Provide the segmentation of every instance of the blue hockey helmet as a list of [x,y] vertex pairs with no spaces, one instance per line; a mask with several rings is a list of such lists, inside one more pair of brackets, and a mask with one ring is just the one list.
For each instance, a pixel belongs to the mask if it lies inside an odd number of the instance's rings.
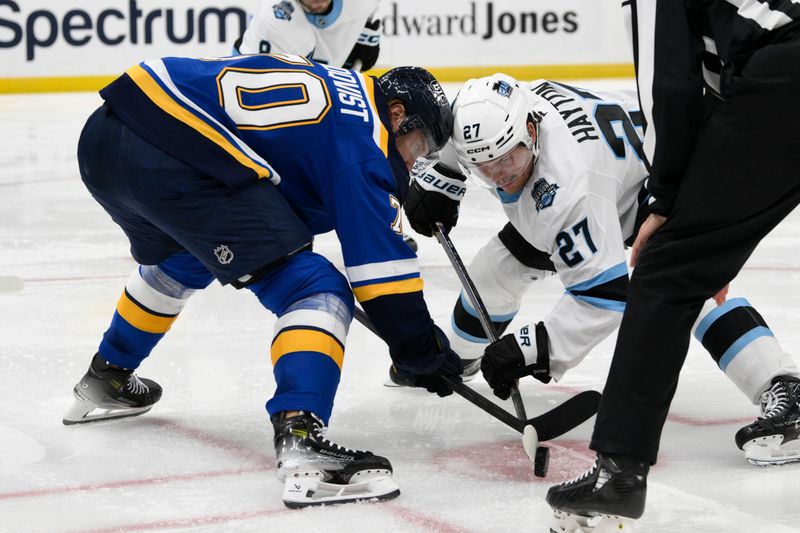
[[397,132],[398,137],[418,128],[423,131],[428,142],[429,155],[441,150],[451,136],[453,128],[453,114],[447,98],[439,83],[431,73],[420,67],[403,66],[391,69],[377,79],[380,88],[388,101],[399,100],[405,106],[407,118],[401,123]]

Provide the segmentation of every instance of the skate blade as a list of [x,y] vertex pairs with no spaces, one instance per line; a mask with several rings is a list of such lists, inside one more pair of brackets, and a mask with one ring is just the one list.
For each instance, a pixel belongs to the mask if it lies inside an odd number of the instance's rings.
[[375,477],[362,481],[345,485],[323,482],[314,477],[302,477],[298,475],[293,475],[286,478],[283,496],[284,503],[288,508],[297,509],[314,506],[334,505],[358,502],[373,502],[389,500],[397,497],[400,493],[399,488],[390,477],[386,476]]
[[87,400],[76,399],[72,406],[64,415],[62,421],[63,425],[72,425],[137,416],[147,412],[153,407],[151,406],[136,408],[103,408]]
[[792,440],[784,445],[782,435],[773,435],[752,440],[744,445],[745,457],[752,465],[765,467],[781,465],[800,462],[800,440]]
[[554,510],[554,516],[550,528],[550,533],[634,533],[634,520],[629,518],[609,515],[587,516],[579,515],[557,510]]

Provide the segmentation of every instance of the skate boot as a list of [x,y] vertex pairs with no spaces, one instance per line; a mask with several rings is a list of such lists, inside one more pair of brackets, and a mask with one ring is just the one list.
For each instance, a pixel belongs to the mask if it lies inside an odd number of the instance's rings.
[[[391,365],[389,371],[389,377],[382,383],[387,387],[414,387],[413,383],[408,377],[404,376],[402,372],[398,372],[394,365]],[[468,382],[473,380],[480,370],[480,359],[462,359],[462,363],[464,369],[461,375],[462,382]]]
[[301,508],[311,506],[339,504],[360,501],[376,501],[392,499],[400,494],[399,488],[392,480],[392,467],[388,459],[368,452],[349,449],[334,443],[323,436],[325,428],[321,420],[313,414],[300,411],[298,415],[287,417],[285,412],[271,417],[275,433],[274,442],[276,454],[278,480],[285,482],[283,497],[284,504],[290,508]]
[[476,359],[462,359],[463,369],[461,376],[463,382],[468,382],[473,380],[480,370],[481,366],[481,357]]
[[640,518],[644,511],[646,495],[646,480],[649,469],[648,463],[629,457],[598,454],[592,468],[575,479],[550,488],[547,495],[547,502],[555,510],[555,517],[550,529],[551,533],[607,533],[613,531],[619,533],[633,532],[633,520]]
[[414,387],[413,378],[402,372],[398,372],[394,365],[390,365],[389,373],[389,377],[384,381],[384,386],[389,387]]
[[148,411],[161,397],[163,388],[154,381],[139,377],[130,370],[111,365],[98,354],[94,356],[87,372],[73,390],[75,401],[63,418],[63,424],[70,425],[140,415]]
[[405,233],[403,233],[403,240],[406,245],[414,252],[416,253],[418,250],[418,244],[414,238],[409,235]]
[[737,446],[745,452],[745,457],[750,463],[760,466],[780,465],[800,461],[800,379],[790,376],[779,376],[773,379],[771,387],[761,395],[761,414],[756,421],[739,430],[735,437]]

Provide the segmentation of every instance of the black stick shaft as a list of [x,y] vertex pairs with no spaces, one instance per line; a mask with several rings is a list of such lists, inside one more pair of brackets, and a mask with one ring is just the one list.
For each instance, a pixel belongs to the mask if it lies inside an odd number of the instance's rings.
[[[523,432],[524,425],[512,415],[490,400],[486,398],[463,383],[453,381],[446,378],[442,377],[448,384],[452,388],[454,392],[481,409],[507,425],[519,433]],[[364,311],[357,306],[354,311],[354,318],[377,336],[381,337]]]
[[[442,224],[438,221],[433,228],[433,233],[445,252],[461,282],[465,292],[477,314],[485,333],[490,342],[498,341],[498,337],[485,306],[482,301],[472,281],[467,272],[463,262],[458,254],[452,241],[445,232]],[[512,399],[518,419],[523,422],[527,421],[527,416],[524,404],[516,382],[511,387]]]

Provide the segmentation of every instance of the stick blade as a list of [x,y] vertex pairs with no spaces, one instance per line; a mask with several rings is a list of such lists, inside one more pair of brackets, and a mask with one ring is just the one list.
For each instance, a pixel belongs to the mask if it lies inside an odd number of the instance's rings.
[[596,414],[600,403],[601,395],[598,391],[583,391],[570,398],[551,410],[527,421],[535,427],[538,434],[538,440],[542,442],[554,439],[575,428]]

